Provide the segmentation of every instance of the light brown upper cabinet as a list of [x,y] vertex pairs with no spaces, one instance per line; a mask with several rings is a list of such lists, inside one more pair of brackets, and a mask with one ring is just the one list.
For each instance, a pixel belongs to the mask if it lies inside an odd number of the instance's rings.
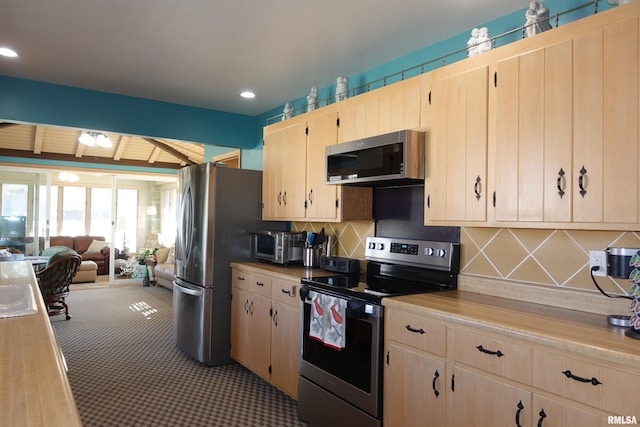
[[335,108],[329,107],[310,112],[264,128],[263,167],[263,220],[305,220],[335,222],[350,220],[372,220],[372,188],[350,187],[326,184],[325,155],[325,146],[337,143],[338,125],[338,115]]
[[424,120],[427,128],[426,145],[425,192],[425,225],[442,221],[454,222],[459,221],[487,221],[487,204],[488,80],[488,66],[484,65],[474,69],[457,72],[457,68],[452,67],[435,71],[426,79],[431,81],[426,87],[431,89],[426,91],[424,98]]
[[406,129],[416,129],[420,127],[420,117],[421,77],[413,77],[339,102],[340,114],[339,143],[347,142],[367,137],[374,136]]
[[638,125],[639,121],[638,50],[638,19],[634,18],[577,33],[572,38],[499,61],[496,68],[495,161],[495,218],[497,223],[510,222],[518,224],[580,228],[635,228],[640,221],[638,202],[639,176]]
[[495,83],[497,94],[496,123],[496,202],[495,209],[497,221],[571,221],[572,173],[572,42],[569,40],[498,62]]
[[264,133],[263,160],[263,220],[296,220],[305,218],[305,211],[304,206],[306,194],[305,190],[306,174],[306,124],[304,120],[291,119],[265,128]]

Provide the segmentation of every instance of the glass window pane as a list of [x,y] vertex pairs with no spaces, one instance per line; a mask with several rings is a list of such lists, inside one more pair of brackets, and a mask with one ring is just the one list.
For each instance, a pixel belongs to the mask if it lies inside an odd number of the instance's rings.
[[2,184],[2,210],[1,214],[4,216],[27,216],[28,206],[28,185],[24,184]]
[[177,189],[168,189],[162,192],[161,232],[159,238],[159,242],[166,247],[172,246],[175,242],[177,226]]
[[111,189],[107,188],[91,188],[91,200],[90,235],[97,236],[104,236],[108,242],[111,238]]
[[117,192],[116,236],[115,247],[121,250],[124,248],[130,253],[137,252],[137,223],[138,217],[137,213],[138,207],[138,190],[132,189],[118,189]]
[[62,188],[63,193],[62,220],[62,225],[61,234],[63,235],[74,236],[86,234],[85,227],[85,217],[86,191],[84,187],[66,186]]
[[[38,228],[40,237],[45,237],[47,229],[46,224],[47,214],[46,216],[47,194],[47,185],[40,185],[39,214],[39,223]],[[57,234],[57,223],[58,187],[56,186],[51,186],[51,193],[49,223],[49,234]]]

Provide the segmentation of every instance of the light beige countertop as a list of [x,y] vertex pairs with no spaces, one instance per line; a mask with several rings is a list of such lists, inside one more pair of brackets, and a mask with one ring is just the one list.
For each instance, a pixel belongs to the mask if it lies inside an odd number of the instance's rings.
[[26,261],[0,262],[0,286],[15,284],[31,284],[39,312],[33,315],[9,318],[0,318],[0,425],[15,426],[82,426],[81,421],[65,371],[63,359],[41,295],[36,280],[31,263]]
[[274,264],[258,262],[232,262],[231,266],[240,268],[257,273],[263,273],[267,272],[274,275],[279,276],[284,279],[298,279],[323,276],[332,276],[339,273],[330,272],[317,268],[311,269],[305,268],[299,264],[292,264],[285,266]]
[[428,315],[455,327],[471,326],[477,329],[501,334],[536,344],[540,344],[577,355],[622,365],[640,372],[640,341],[624,336],[624,329],[609,326],[604,315],[590,313],[462,291],[459,290],[425,294],[402,296],[383,299],[383,306],[401,309],[412,313]]

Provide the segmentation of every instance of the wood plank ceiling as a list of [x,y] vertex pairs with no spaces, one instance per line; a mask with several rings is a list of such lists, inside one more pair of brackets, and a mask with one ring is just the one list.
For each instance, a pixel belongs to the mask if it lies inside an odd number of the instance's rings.
[[180,141],[122,135],[108,132],[101,132],[111,139],[113,146],[109,148],[91,147],[78,142],[78,138],[83,130],[70,128],[0,122],[0,156],[67,161],[82,163],[91,163],[152,168],[177,169],[186,165],[195,164],[204,162],[204,148],[203,144]]

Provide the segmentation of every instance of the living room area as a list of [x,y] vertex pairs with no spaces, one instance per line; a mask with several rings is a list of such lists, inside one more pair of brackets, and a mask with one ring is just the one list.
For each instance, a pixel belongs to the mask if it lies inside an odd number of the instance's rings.
[[[171,287],[172,265],[167,265],[167,261],[171,261],[176,227],[177,182],[175,173],[130,173],[118,171],[79,169],[39,168],[26,166],[22,167],[3,167],[0,173],[0,248],[8,250],[17,257],[40,258],[40,262],[62,248],[71,248],[82,257],[82,262],[73,280],[74,285],[99,284],[103,285],[149,283]],[[161,276],[156,278],[156,267]]]

